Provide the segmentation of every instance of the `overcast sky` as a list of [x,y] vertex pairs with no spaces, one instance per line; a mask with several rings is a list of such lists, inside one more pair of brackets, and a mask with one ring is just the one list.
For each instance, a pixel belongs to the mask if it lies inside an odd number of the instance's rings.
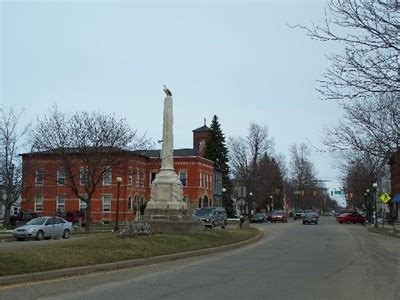
[[[284,154],[289,161],[288,147],[293,143],[309,142],[316,147],[321,147],[322,128],[337,121],[342,113],[334,102],[321,101],[315,89],[322,74],[328,65],[325,55],[341,49],[310,40],[301,30],[292,29],[287,25],[319,23],[323,20],[326,1],[282,0],[260,1],[28,1],[1,1],[1,105],[26,108],[26,117],[32,120],[45,113],[55,102],[62,111],[95,110],[114,113],[128,119],[131,125],[156,140],[162,136],[163,83],[174,93],[174,130],[175,148],[192,148],[192,130],[203,125],[203,118],[209,123],[215,113],[219,118],[225,136],[245,136],[250,123],[255,122],[260,125],[268,125],[270,136],[274,138],[276,152]],[[332,167],[332,159],[324,154],[314,153],[312,157],[320,179],[337,179],[339,172]],[[327,185],[335,186],[336,182]]]

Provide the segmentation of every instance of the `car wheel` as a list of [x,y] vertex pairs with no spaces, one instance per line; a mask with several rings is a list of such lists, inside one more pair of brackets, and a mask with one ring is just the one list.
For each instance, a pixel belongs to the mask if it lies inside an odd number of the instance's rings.
[[24,237],[21,237],[17,238],[17,241],[24,241],[26,239]]
[[43,240],[44,238],[44,232],[41,230],[39,230],[36,235],[36,239],[39,240]]
[[307,224],[305,223],[307,222],[303,222],[303,225]]
[[215,227],[215,223],[214,220],[211,224],[211,228],[214,228]]
[[69,239],[70,237],[70,231],[67,229],[66,228],[63,232],[62,237],[65,239]]

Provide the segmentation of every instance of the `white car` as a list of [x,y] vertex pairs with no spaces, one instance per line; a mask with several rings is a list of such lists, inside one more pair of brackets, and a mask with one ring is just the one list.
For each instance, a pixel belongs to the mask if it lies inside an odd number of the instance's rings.
[[23,226],[17,228],[12,231],[13,236],[18,240],[23,240],[26,238],[36,238],[37,240],[48,239],[52,237],[62,237],[65,239],[69,238],[73,229],[72,224],[64,219],[59,217],[39,217],[31,220]]

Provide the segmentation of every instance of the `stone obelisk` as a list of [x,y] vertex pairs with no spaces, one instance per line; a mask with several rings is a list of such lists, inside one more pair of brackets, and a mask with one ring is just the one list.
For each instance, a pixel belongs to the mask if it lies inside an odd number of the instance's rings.
[[186,203],[183,200],[182,184],[177,174],[174,170],[173,143],[173,101],[171,91],[164,89],[167,95],[164,100],[163,123],[163,138],[161,156],[161,168],[151,185],[151,197],[146,206],[145,215],[158,216],[166,215],[171,216],[179,216],[186,215],[187,211]]

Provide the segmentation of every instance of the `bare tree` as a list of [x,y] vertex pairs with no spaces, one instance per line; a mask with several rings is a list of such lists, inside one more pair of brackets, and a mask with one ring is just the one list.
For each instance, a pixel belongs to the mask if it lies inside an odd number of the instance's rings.
[[[125,119],[119,119],[115,115],[98,113],[77,112],[70,115],[60,112],[55,105],[48,115],[38,120],[31,137],[33,151],[47,152],[54,154],[67,179],[65,184],[71,189],[75,196],[87,204],[86,213],[87,224],[86,231],[90,231],[91,201],[97,187],[110,170],[118,168],[129,158],[134,156],[132,150],[149,148],[149,141],[143,136],[139,136],[136,130],[131,130]],[[78,166],[83,166],[83,171]]]
[[[300,203],[300,197],[303,201],[304,194],[312,194],[314,197],[314,191],[318,188],[317,183],[316,174],[313,163],[310,159],[311,154],[311,150],[307,144],[303,143],[299,145],[295,144],[291,145],[289,150],[291,155],[290,167],[291,173],[291,178],[293,186],[297,189],[298,197],[298,202],[296,206],[305,206],[305,203]],[[311,202],[306,205],[310,206]],[[311,197],[308,197],[309,200]]]
[[236,181],[246,186],[253,194],[253,199],[256,204],[256,208],[261,209],[265,208],[269,199],[269,196],[276,195],[275,199],[278,206],[282,206],[281,203],[283,187],[283,173],[284,167],[280,165],[282,159],[276,159],[272,156],[273,150],[273,140],[269,138],[267,126],[261,126],[252,122],[248,130],[248,135],[244,138],[242,137],[230,138],[228,143],[229,147],[230,161],[232,173]]
[[374,98],[389,93],[400,94],[400,38],[399,34],[400,26],[400,5],[398,0],[381,0],[377,1],[357,0],[330,0],[325,13],[325,19],[323,25],[308,27],[296,25],[306,30],[307,35],[314,39],[325,42],[337,43],[343,47],[343,52],[328,57],[331,64],[324,75],[323,79],[319,81],[321,85],[319,90],[324,98],[341,100]]
[[350,151],[357,151],[380,159],[382,164],[386,163],[399,148],[400,144],[400,95],[387,94],[386,97],[375,99],[367,99],[363,101],[355,101],[344,105],[345,111],[344,119],[336,125],[326,128],[324,142],[331,150]]
[[16,111],[12,108],[5,110],[4,108],[0,108],[0,178],[1,182],[0,191],[0,205],[4,205],[5,209],[4,216],[4,224],[6,227],[10,227],[10,210],[12,205],[15,204],[20,196],[22,188],[22,166],[20,157],[17,156],[23,145],[23,139],[27,132],[30,125],[22,125],[23,110]]
[[365,198],[364,194],[368,188],[371,188],[372,184],[377,181],[382,170],[381,165],[381,160],[374,156],[357,152],[347,152],[342,163],[341,162],[340,168],[342,175],[342,182],[348,206],[355,208],[362,208],[365,204]]

